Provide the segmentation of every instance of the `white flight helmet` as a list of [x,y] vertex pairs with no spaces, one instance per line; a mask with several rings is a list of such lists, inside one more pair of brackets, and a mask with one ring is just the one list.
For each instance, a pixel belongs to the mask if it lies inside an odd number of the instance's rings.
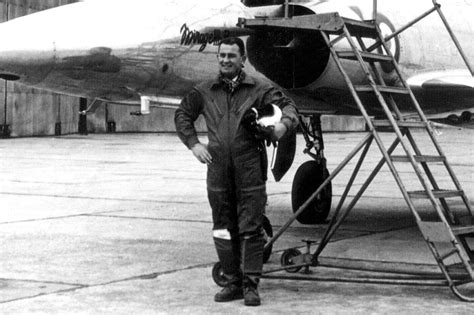
[[260,116],[258,112],[255,108],[251,108],[255,111],[257,120],[257,124],[258,124],[263,127],[273,126],[277,124],[281,120],[282,116],[282,112],[280,108],[277,106],[271,103],[272,109],[273,110],[266,112]]

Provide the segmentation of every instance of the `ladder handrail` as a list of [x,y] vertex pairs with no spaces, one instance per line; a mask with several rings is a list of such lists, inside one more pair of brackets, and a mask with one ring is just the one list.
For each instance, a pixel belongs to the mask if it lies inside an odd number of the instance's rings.
[[[473,77],[474,77],[474,70],[471,66],[469,60],[466,55],[461,45],[449,24],[445,16],[441,10],[441,4],[438,3],[437,0],[432,0],[433,4],[433,8],[432,8],[394,32],[388,36],[384,37],[384,41],[387,42],[423,19],[435,11],[437,12],[456,47],[462,58],[465,64]],[[379,47],[380,47],[381,43],[378,39],[374,44],[367,48],[369,52]],[[374,0],[374,15],[376,8],[376,0]]]
[[[429,15],[435,11],[437,10],[434,6],[433,8],[432,8],[413,20],[402,27],[391,34],[383,38],[386,42],[397,36],[415,24],[422,20]],[[380,47],[381,43],[378,39],[375,43],[367,48],[367,51],[371,51],[375,49],[376,48]]]
[[470,64],[468,59],[463,50],[456,36],[452,30],[447,20],[441,10],[441,5],[437,3],[437,0],[432,0],[433,4],[448,32],[452,39],[462,58],[470,72],[473,77],[474,77],[474,71]]
[[373,0],[373,11],[372,18],[375,22],[377,19],[377,14],[378,10],[377,5],[377,0]]
[[284,7],[284,16],[285,18],[289,18],[289,0],[285,0]]

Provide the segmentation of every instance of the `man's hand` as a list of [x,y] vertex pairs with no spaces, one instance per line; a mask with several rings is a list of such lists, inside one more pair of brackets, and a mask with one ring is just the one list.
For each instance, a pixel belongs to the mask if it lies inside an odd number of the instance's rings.
[[270,126],[264,127],[260,125],[256,125],[256,131],[257,129],[256,137],[257,139],[266,141],[267,146],[270,146],[272,143],[275,147],[277,142],[285,133],[286,133],[287,129],[285,125],[283,123],[279,122],[279,123]]
[[283,123],[279,122],[275,124],[274,129],[274,134],[277,139],[278,140],[282,138],[286,132],[287,130],[287,128]]
[[207,148],[207,146],[200,143],[196,143],[191,149],[193,154],[201,163],[210,164],[212,163],[212,157]]

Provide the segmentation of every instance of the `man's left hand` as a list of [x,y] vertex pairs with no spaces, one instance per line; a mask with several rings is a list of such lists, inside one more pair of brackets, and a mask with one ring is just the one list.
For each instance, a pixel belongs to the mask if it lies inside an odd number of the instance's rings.
[[275,124],[274,128],[274,132],[275,138],[278,140],[282,138],[280,137],[283,137],[287,130],[287,128],[283,123],[279,122]]
[[265,127],[263,127],[259,125],[256,126],[257,131],[256,135],[257,139],[261,139],[266,141],[267,146],[270,146],[272,143],[275,147],[277,142],[284,134],[285,134],[287,130],[286,126],[282,123],[277,123],[277,124]]

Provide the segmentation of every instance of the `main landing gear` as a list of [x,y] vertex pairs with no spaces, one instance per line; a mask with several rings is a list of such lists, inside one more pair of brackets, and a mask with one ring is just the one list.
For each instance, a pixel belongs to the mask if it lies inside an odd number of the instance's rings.
[[[329,173],[326,166],[326,160],[323,153],[324,147],[321,125],[321,115],[312,113],[300,116],[300,125],[306,142],[306,146],[304,153],[312,157],[313,159],[302,164],[298,169],[293,180],[292,191],[292,206],[293,212],[296,212],[300,207],[317,189],[329,176]],[[302,213],[297,216],[297,221],[303,224],[321,224],[325,222],[331,208],[332,192],[332,187],[330,182],[307,207]]]

